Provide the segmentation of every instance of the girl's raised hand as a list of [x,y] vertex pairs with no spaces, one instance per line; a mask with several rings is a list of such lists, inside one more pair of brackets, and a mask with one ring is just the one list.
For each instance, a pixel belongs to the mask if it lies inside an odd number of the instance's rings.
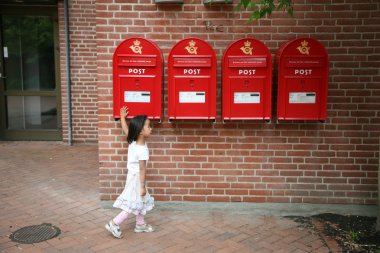
[[141,197],[144,197],[146,194],[146,188],[145,187],[141,187],[140,192]]
[[120,117],[122,118],[126,118],[129,113],[129,110],[127,106],[123,106],[120,110]]

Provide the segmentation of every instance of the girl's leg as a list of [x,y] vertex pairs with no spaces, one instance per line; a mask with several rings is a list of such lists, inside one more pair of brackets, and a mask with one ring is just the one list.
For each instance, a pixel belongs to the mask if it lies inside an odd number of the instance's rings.
[[123,210],[123,211],[120,212],[112,221],[113,221],[115,225],[119,225],[125,220],[128,218],[128,212],[127,212]]
[[121,211],[117,216],[106,224],[105,227],[109,232],[111,232],[114,237],[118,238],[122,238],[122,233],[119,226],[123,221],[127,219],[128,215],[129,214],[125,211]]
[[136,223],[135,230],[133,230],[137,233],[148,232],[153,232],[154,230],[154,229],[151,225],[147,224],[145,224],[144,217],[145,216],[141,214],[137,214],[139,215],[136,215]]
[[136,215],[136,224],[139,225],[144,225],[145,223],[144,219],[144,215],[143,215],[139,213],[140,214]]

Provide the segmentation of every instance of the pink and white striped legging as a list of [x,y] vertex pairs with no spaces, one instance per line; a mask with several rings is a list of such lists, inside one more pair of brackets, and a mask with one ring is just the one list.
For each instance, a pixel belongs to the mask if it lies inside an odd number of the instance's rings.
[[[120,225],[122,222],[128,218],[129,213],[123,210],[113,219],[113,221],[116,225]],[[144,225],[145,223],[144,219],[144,215],[140,214],[139,214],[137,215],[136,216],[136,224],[139,225]]]

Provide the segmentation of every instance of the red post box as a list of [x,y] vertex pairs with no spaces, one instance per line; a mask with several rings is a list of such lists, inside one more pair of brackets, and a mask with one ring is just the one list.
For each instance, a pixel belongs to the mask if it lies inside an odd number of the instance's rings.
[[281,46],[276,57],[278,64],[278,86],[277,109],[277,120],[325,120],[327,116],[328,75],[328,55],[323,45],[315,39],[309,38],[299,38],[288,42]]
[[223,120],[247,120],[254,119],[271,120],[272,61],[271,54],[268,48],[261,42],[255,39],[247,38],[233,42],[226,50],[223,56],[222,81],[222,114]]
[[120,118],[120,109],[123,105],[129,107],[129,112],[128,119],[138,115],[145,114],[151,119],[161,119],[162,111],[162,81],[163,71],[162,54],[159,48],[152,42],[143,38],[129,38],[120,43],[116,49],[113,56],[113,110],[115,119]]
[[170,52],[168,62],[168,113],[169,121],[176,119],[202,119],[215,120],[216,116],[216,58],[214,50],[209,44],[202,40],[197,38],[186,38],[174,45]]

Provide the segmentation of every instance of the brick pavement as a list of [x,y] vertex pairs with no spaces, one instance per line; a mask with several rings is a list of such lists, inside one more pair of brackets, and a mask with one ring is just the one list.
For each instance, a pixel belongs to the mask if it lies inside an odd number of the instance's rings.
[[[160,208],[160,202],[156,203],[156,208],[146,216],[146,220],[157,228],[155,233],[137,234],[133,233],[134,217],[130,217],[122,227],[124,234],[124,239],[114,239],[104,228],[104,224],[119,212],[114,209],[103,208],[98,199],[98,165],[96,145],[81,145],[69,146],[56,142],[0,142],[0,169],[1,177],[0,204],[0,253],[23,252],[44,252],[48,253],[63,252],[105,252],[109,253],[118,252],[182,252],[242,252],[331,252],[332,250],[318,234],[306,228],[301,228],[294,221],[277,216],[256,214],[234,210],[206,209],[212,203],[204,203],[202,210]],[[61,229],[62,233],[57,237],[37,244],[19,244],[11,241],[8,237],[12,232],[22,227],[49,222]]]

